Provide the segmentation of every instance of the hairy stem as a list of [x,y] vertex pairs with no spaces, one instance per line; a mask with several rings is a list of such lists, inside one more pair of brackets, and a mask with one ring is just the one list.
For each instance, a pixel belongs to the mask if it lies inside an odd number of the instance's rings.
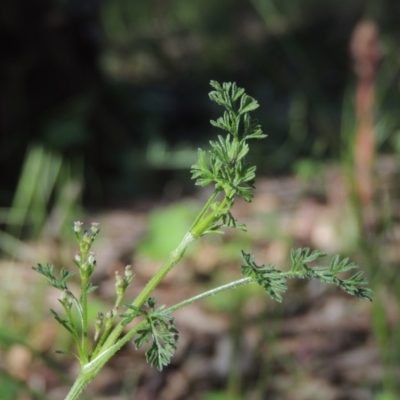
[[68,307],[64,307],[66,314],[70,324],[72,336],[76,344],[80,360],[83,359],[84,355],[79,337],[75,326],[73,317],[71,311]]
[[203,218],[211,206],[215,201],[220,192],[219,190],[215,190],[206,203],[200,212],[197,216],[190,229],[189,230],[191,233],[193,229],[193,228],[199,224],[199,223]]
[[[146,323],[146,321],[142,321],[114,344],[110,347],[102,352],[90,362],[83,367],[68,395],[65,400],[74,400],[78,399],[83,390],[98,373],[111,357],[135,336],[138,330],[142,328]],[[250,278],[243,278],[227,284],[220,286],[178,303],[167,309],[172,312],[205,298],[227,290],[229,290],[256,282]],[[122,324],[118,325],[122,327],[121,332],[123,328]]]
[[103,367],[115,354],[118,351],[136,335],[137,331],[145,326],[148,321],[144,320],[137,325],[113,345],[101,353],[96,357],[92,360],[83,366],[79,374],[69,392],[65,400],[78,400],[83,391],[86,387],[98,374]]
[[[191,243],[199,237],[214,223],[220,218],[222,212],[226,212],[226,208],[229,203],[228,199],[225,197],[216,209],[208,215],[205,215],[215,201],[220,191],[216,189],[196,218],[191,228],[186,234],[176,249],[171,252],[167,260],[155,275],[151,279],[131,304],[133,306],[139,309],[167,274],[182,258],[186,250]],[[110,334],[102,346],[98,349],[97,354],[105,350],[111,346],[116,342],[123,331],[124,327],[120,322]]]
[[[195,239],[189,231],[175,250],[171,252],[167,260],[155,275],[151,279],[131,304],[133,307],[140,308],[154,290],[167,274],[182,258],[187,248]],[[124,328],[123,324],[119,323],[110,334],[99,352],[101,352],[113,345],[121,334]]]
[[175,311],[186,306],[203,299],[224,291],[229,290],[243,286],[248,284],[257,283],[251,278],[243,278],[207,291],[178,303],[173,306],[168,308],[168,311],[174,312]]
[[80,302],[82,310],[81,320],[82,322],[82,354],[84,358],[82,361],[87,362],[88,360],[88,318],[87,295],[87,274],[84,272],[81,276],[81,291]]
[[215,223],[220,219],[222,215],[229,211],[228,208],[230,208],[229,204],[229,200],[226,195],[216,208],[209,214],[205,216],[201,219],[192,227],[190,231],[192,235],[195,239],[199,238],[205,232]]

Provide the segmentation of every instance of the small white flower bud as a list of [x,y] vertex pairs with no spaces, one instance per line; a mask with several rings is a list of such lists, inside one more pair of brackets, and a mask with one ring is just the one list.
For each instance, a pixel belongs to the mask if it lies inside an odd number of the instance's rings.
[[82,227],[83,223],[84,222],[79,221],[75,221],[74,223],[74,227],[73,228],[75,233],[77,233],[81,232]]
[[75,257],[74,255],[74,259],[77,263],[81,263],[82,259],[81,254],[80,252],[76,252]]

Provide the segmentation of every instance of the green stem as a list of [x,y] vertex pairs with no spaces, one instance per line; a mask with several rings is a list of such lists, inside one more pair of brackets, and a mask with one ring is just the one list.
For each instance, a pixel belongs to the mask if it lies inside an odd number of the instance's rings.
[[[65,400],[77,400],[85,388],[97,375],[110,358],[135,336],[138,330],[142,328],[147,322],[145,319],[136,326],[113,345],[107,349],[106,349],[90,362],[85,365],[82,369]],[[250,278],[243,278],[230,283],[205,292],[176,304],[167,309],[172,312],[205,298],[227,290],[233,289],[242,286],[256,282]]]
[[76,379],[68,394],[65,399],[66,400],[78,400],[83,391],[90,382],[94,377],[90,377],[85,374],[82,374],[82,371]]
[[92,359],[96,357],[99,353],[104,343],[108,337],[113,327],[113,323],[115,319],[116,313],[113,318],[110,320],[106,321],[103,333],[97,343],[94,347],[90,358]]
[[[205,232],[214,223],[219,219],[229,204],[229,200],[225,197],[214,211],[206,215],[212,205],[215,201],[220,191],[216,190],[210,197],[206,204],[196,218],[191,228],[186,234],[176,249],[170,253],[169,257],[160,269],[151,279],[131,304],[131,305],[139,309],[167,274],[182,258],[188,246]],[[121,322],[111,331],[104,343],[97,345],[92,355],[92,359],[89,363],[85,364],[75,382],[66,400],[73,400],[77,399],[89,382],[94,378],[109,359],[126,343],[135,335],[137,331],[145,322],[145,320],[121,338],[120,337],[125,327]],[[87,350],[88,346],[87,337],[87,309],[86,286],[86,279],[82,276],[81,296],[82,314],[83,341],[82,346],[87,361]],[[252,282],[251,278],[245,278],[238,281],[220,287],[204,293],[187,300],[185,304],[181,303],[175,305],[173,309],[177,309],[205,297],[212,295],[221,291],[226,290]]]
[[[151,279],[131,304],[133,307],[140,308],[154,290],[167,274],[182,258],[188,246],[205,232],[216,220],[220,218],[222,213],[226,211],[226,207],[230,204],[226,195],[217,208],[213,212],[206,216],[205,215],[213,203],[220,192],[217,189],[210,197],[206,204],[196,218],[191,228],[186,234],[176,249],[171,252],[167,260],[155,275]],[[102,346],[98,349],[97,353],[104,351],[115,343],[123,331],[124,327],[120,322],[110,334]]]
[[195,239],[191,233],[187,232],[183,239],[176,249],[172,252],[170,254],[167,260],[157,273],[153,277],[144,288],[141,292],[131,304],[139,309],[162,280],[171,269],[181,260],[187,248]]
[[118,351],[136,335],[137,331],[146,325],[147,321],[145,319],[141,322],[113,345],[100,354],[95,358],[91,361],[83,366],[79,374],[69,392],[65,400],[78,400],[83,391],[86,387],[98,374],[103,367],[115,354]]
[[173,312],[177,310],[187,306],[193,303],[216,294],[224,291],[229,290],[253,283],[257,283],[251,278],[243,278],[207,291],[178,303],[173,306],[168,308],[168,311]]
[[81,357],[81,362],[87,362],[89,353],[88,348],[88,318],[87,295],[87,280],[88,278],[86,272],[81,273],[81,294],[80,301],[82,313],[81,317],[82,329],[82,352],[83,360]]
[[79,359],[82,360],[84,356],[84,355],[78,334],[76,328],[72,314],[70,308],[63,306],[70,324],[71,329],[71,333],[76,344],[79,356]]
[[[176,249],[172,252],[170,254],[167,260],[155,275],[151,279],[131,304],[134,307],[140,308],[154,290],[167,274],[182,258],[186,249],[195,239],[191,233],[187,232],[183,239]],[[104,351],[115,343],[125,327],[120,322],[114,329],[109,336],[101,348],[100,352]]]
[[194,238],[196,239],[198,238],[217,221],[221,218],[222,215],[228,211],[227,206],[229,207],[229,200],[226,195],[223,200],[219,204],[217,208],[212,212],[199,221],[192,227],[190,231]]
[[191,232],[196,225],[202,220],[204,216],[207,212],[212,204],[213,204],[220,192],[219,190],[215,190],[206,203],[203,208],[197,216],[189,230]]

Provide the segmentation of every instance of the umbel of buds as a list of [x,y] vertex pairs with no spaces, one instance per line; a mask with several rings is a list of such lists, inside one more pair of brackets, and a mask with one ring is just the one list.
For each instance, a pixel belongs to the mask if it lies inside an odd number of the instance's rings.
[[73,227],[75,234],[79,247],[79,252],[75,253],[74,261],[78,268],[88,277],[91,275],[96,267],[95,253],[90,250],[95,239],[99,232],[99,223],[95,222],[91,224],[90,232],[87,230],[85,230],[82,235],[82,229],[83,223],[80,221],[75,221]]

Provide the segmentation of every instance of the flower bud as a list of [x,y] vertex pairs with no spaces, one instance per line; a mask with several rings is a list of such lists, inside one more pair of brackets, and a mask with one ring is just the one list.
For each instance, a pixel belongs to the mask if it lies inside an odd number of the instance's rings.
[[133,274],[131,265],[127,265],[125,268],[124,275],[125,273],[125,278],[130,282],[133,277]]
[[105,317],[107,321],[111,319],[112,317],[112,311],[109,311],[107,312]]
[[105,316],[106,329],[113,323],[115,316],[116,318],[117,313],[117,309],[115,308],[113,308],[113,309],[107,312]]
[[99,223],[97,222],[92,222],[91,226],[91,230],[92,238],[93,240],[98,233],[99,231]]
[[92,242],[89,232],[86,230],[85,230],[82,240],[85,243],[90,245]]
[[96,318],[95,323],[95,331],[94,340],[96,341],[98,338],[100,333],[103,326],[104,318],[104,314],[101,312],[99,312]]
[[79,221],[75,221],[74,224],[73,228],[75,233],[80,233],[82,228],[83,222]]
[[86,229],[79,243],[80,250],[82,254],[87,254],[92,244],[92,240],[90,235]]
[[74,261],[78,264],[80,264],[82,260],[81,254],[80,252],[76,252],[75,256],[74,257]]
[[94,252],[90,252],[88,258],[88,263],[94,265],[96,262],[95,258],[95,254]]
[[64,289],[60,300],[61,304],[68,309],[71,309],[73,304],[73,301],[72,296],[68,289]]
[[86,263],[88,262],[85,262],[81,264],[81,271],[83,272],[87,272],[89,268],[88,264]]
[[116,282],[115,283],[116,291],[118,298],[121,298],[123,296],[127,285],[126,284],[125,279],[123,279],[119,274],[117,270],[115,273]]

